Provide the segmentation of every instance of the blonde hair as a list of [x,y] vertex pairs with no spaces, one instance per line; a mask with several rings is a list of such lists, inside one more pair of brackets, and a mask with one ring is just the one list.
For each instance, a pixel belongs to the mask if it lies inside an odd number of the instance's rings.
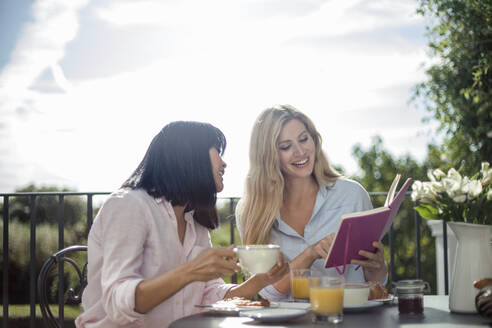
[[269,242],[271,228],[282,205],[284,188],[284,178],[280,168],[277,143],[280,132],[284,125],[291,120],[296,119],[303,123],[314,141],[315,145],[315,160],[313,174],[321,186],[331,185],[341,175],[334,169],[330,165],[327,158],[322,150],[322,139],[311,120],[305,115],[292,106],[288,105],[277,105],[262,112],[255,121],[250,140],[250,166],[246,181],[245,192],[238,211],[242,233],[243,244],[265,244]]

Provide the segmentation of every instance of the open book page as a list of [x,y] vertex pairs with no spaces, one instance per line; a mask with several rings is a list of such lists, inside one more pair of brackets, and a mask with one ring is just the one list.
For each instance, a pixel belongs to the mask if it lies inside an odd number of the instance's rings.
[[364,211],[354,213],[350,213],[342,215],[342,220],[345,218],[352,217],[356,217],[363,216],[375,213],[383,212],[388,210],[388,207],[379,207],[377,208],[376,208]]
[[392,182],[392,183],[388,192],[384,205],[385,207],[389,206],[389,205],[393,200],[396,189],[397,186],[401,177],[401,175],[399,174],[397,174]]
[[383,207],[380,207],[369,210],[358,212],[353,213],[349,213],[342,215],[342,219],[343,219],[347,217],[356,217],[381,212],[386,210],[389,208],[389,204],[393,201],[395,192],[401,176],[400,174],[397,174],[392,182],[386,198],[385,203]]
[[395,198],[390,202],[389,206],[391,209],[390,215],[383,231],[383,233],[381,237],[382,238],[390,228],[391,224],[395,217],[403,200],[405,196],[406,191],[407,191],[411,184],[412,180],[411,178],[408,178],[403,185]]

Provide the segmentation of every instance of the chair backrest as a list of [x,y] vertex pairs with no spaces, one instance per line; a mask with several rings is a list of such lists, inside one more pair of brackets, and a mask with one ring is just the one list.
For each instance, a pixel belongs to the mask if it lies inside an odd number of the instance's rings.
[[[38,277],[38,289],[39,303],[43,318],[44,323],[46,327],[55,328],[64,327],[64,304],[78,305],[81,301],[82,294],[87,284],[87,261],[82,265],[78,264],[74,259],[74,255],[79,252],[83,252],[87,253],[87,246],[79,245],[73,245],[63,249],[50,256],[44,263]],[[58,297],[58,320],[53,314],[50,308],[50,291],[54,290],[50,286],[57,280],[58,281],[57,288],[53,288],[57,291]],[[76,286],[69,288],[65,287],[65,277],[67,270],[64,269],[72,270],[77,274],[78,280]],[[71,264],[65,267],[65,263]],[[53,279],[57,276],[59,279]],[[56,272],[53,272],[56,267]]]

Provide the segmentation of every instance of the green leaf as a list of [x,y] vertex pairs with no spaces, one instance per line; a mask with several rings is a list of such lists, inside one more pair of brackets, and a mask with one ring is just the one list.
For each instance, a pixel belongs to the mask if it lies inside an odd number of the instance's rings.
[[430,220],[439,219],[440,219],[438,215],[438,210],[432,206],[430,205],[422,204],[418,206],[415,206],[414,208],[419,214],[422,218]]

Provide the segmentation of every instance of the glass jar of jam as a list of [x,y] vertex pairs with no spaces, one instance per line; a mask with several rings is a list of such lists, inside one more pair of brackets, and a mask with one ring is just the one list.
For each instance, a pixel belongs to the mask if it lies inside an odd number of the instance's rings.
[[424,293],[430,291],[430,287],[428,283],[424,281],[420,280],[402,280],[394,283],[394,290],[396,295],[398,299],[398,306],[400,314],[419,314],[423,313],[424,308],[423,299]]

